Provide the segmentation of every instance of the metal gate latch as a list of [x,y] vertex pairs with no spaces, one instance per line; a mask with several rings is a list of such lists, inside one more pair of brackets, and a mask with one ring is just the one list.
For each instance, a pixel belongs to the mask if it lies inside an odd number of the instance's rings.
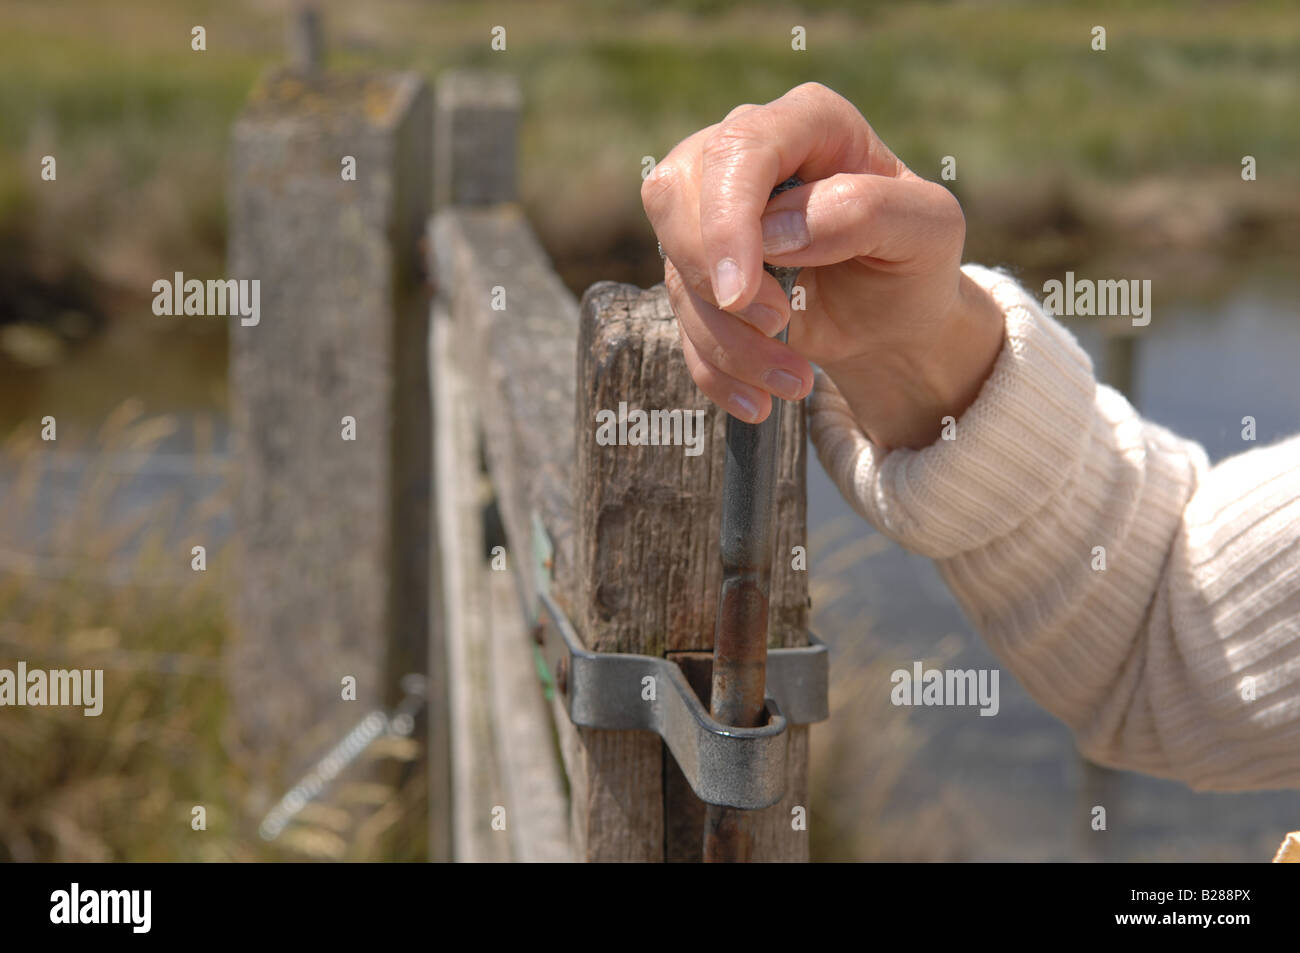
[[[717,723],[688,683],[680,667],[669,659],[645,655],[587,651],[565,615],[543,586],[537,594],[545,614],[535,629],[548,671],[553,674],[569,717],[575,725],[601,729],[654,731],[664,740],[695,794],[704,802],[742,809],[759,809],[777,803],[785,794],[788,724],[810,724],[828,719],[828,649],[810,633],[808,647],[768,649],[766,675],[766,724],[752,729]],[[646,676],[654,677],[652,697],[645,698]]]

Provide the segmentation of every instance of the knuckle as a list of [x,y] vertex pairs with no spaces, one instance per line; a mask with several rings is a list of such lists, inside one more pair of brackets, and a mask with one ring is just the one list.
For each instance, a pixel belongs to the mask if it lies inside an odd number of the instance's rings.
[[963,217],[959,201],[951,190],[939,183],[929,182],[936,206],[944,216],[951,218]]
[[868,211],[873,201],[874,190],[861,188],[856,177],[841,175],[835,175],[828,184],[832,203],[839,205],[860,204],[868,206]]
[[964,212],[958,199],[949,189],[937,183],[932,183],[935,191],[935,205],[938,218],[945,230],[958,237],[964,239],[966,227]]
[[884,199],[881,191],[873,180],[854,175],[838,174],[821,183],[821,190],[816,200],[821,209],[835,216],[847,216],[851,221],[870,222],[881,213]]
[[751,110],[758,108],[757,104],[749,103],[736,106],[728,113],[723,122],[729,121]]
[[716,399],[720,394],[722,389],[720,376],[709,364],[698,359],[690,366],[691,376],[701,391],[711,398]]
[[792,92],[798,96],[821,100],[838,100],[844,98],[824,84],[816,81],[808,81],[797,86]]
[[679,271],[667,258],[664,263],[664,282],[675,311],[679,308],[680,304],[684,302],[685,294],[684,282]]
[[711,282],[706,273],[701,271],[692,276],[696,279],[690,283],[689,290],[699,299],[707,305],[715,305]]
[[758,141],[755,131],[750,123],[745,121],[743,116],[723,123],[704,141],[702,152],[706,163],[729,159],[740,152],[753,147]]
[[670,297],[675,309],[689,305],[692,294],[704,301],[710,300],[711,286],[707,279],[702,277],[698,280],[692,279],[688,281],[688,277],[669,259],[665,259],[665,284],[668,289]]
[[674,165],[666,159],[656,164],[654,170],[643,182],[641,188],[641,197],[644,209],[652,218],[667,208],[671,194],[678,183],[679,175]]

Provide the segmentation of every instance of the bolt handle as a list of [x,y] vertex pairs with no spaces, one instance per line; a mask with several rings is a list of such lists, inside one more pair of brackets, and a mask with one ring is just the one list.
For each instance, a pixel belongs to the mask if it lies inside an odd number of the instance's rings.
[[[779,267],[764,263],[764,270],[775,277],[789,299],[792,294],[793,288],[801,268],[797,267]],[[804,184],[802,180],[796,176],[792,176],[778,185],[772,190],[769,200],[779,194]],[[786,341],[787,329],[783,329],[777,336],[778,340]]]

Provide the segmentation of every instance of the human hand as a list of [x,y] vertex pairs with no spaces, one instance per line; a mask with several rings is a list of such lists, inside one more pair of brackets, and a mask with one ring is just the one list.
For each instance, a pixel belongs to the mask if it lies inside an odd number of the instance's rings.
[[[665,254],[665,280],[681,331],[684,356],[695,383],[712,400],[739,418],[756,423],[770,413],[770,395],[792,400],[806,396],[813,383],[811,360],[822,367],[842,392],[868,436],[881,447],[924,446],[937,438],[944,415],[958,416],[976,396],[1002,345],[1002,314],[986,292],[959,271],[966,224],[958,202],[946,188],[916,176],[898,160],[849,101],[820,84],[803,84],[766,106],[740,105],[722,121],[683,140],[643,183],[642,200]],[[800,268],[806,308],[794,313],[775,279],[763,271],[762,263]],[[774,186],[794,174],[807,183],[768,199]],[[772,338],[789,321],[787,345]]]

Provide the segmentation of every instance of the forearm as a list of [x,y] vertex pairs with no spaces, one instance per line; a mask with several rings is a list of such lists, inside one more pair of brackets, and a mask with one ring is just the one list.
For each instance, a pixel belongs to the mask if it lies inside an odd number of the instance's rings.
[[[1196,787],[1227,789],[1300,785],[1300,632],[1293,621],[1300,609],[1300,552],[1293,527],[1300,516],[1300,442],[1254,453],[1250,470],[1232,460],[1211,471],[1200,447],[1140,418],[1115,391],[1096,385],[1089,361],[1070,336],[1013,283],[976,268],[1005,316],[1006,340],[980,393],[957,421],[954,440],[938,440],[923,449],[888,452],[866,440],[846,399],[822,377],[812,403],[811,426],[820,457],[846,496],[876,526],[911,550],[933,557],[971,622],[1034,698],[1072,727],[1083,752],[1103,763],[1179,778]],[[1243,687],[1248,677],[1259,695],[1249,700]]]

